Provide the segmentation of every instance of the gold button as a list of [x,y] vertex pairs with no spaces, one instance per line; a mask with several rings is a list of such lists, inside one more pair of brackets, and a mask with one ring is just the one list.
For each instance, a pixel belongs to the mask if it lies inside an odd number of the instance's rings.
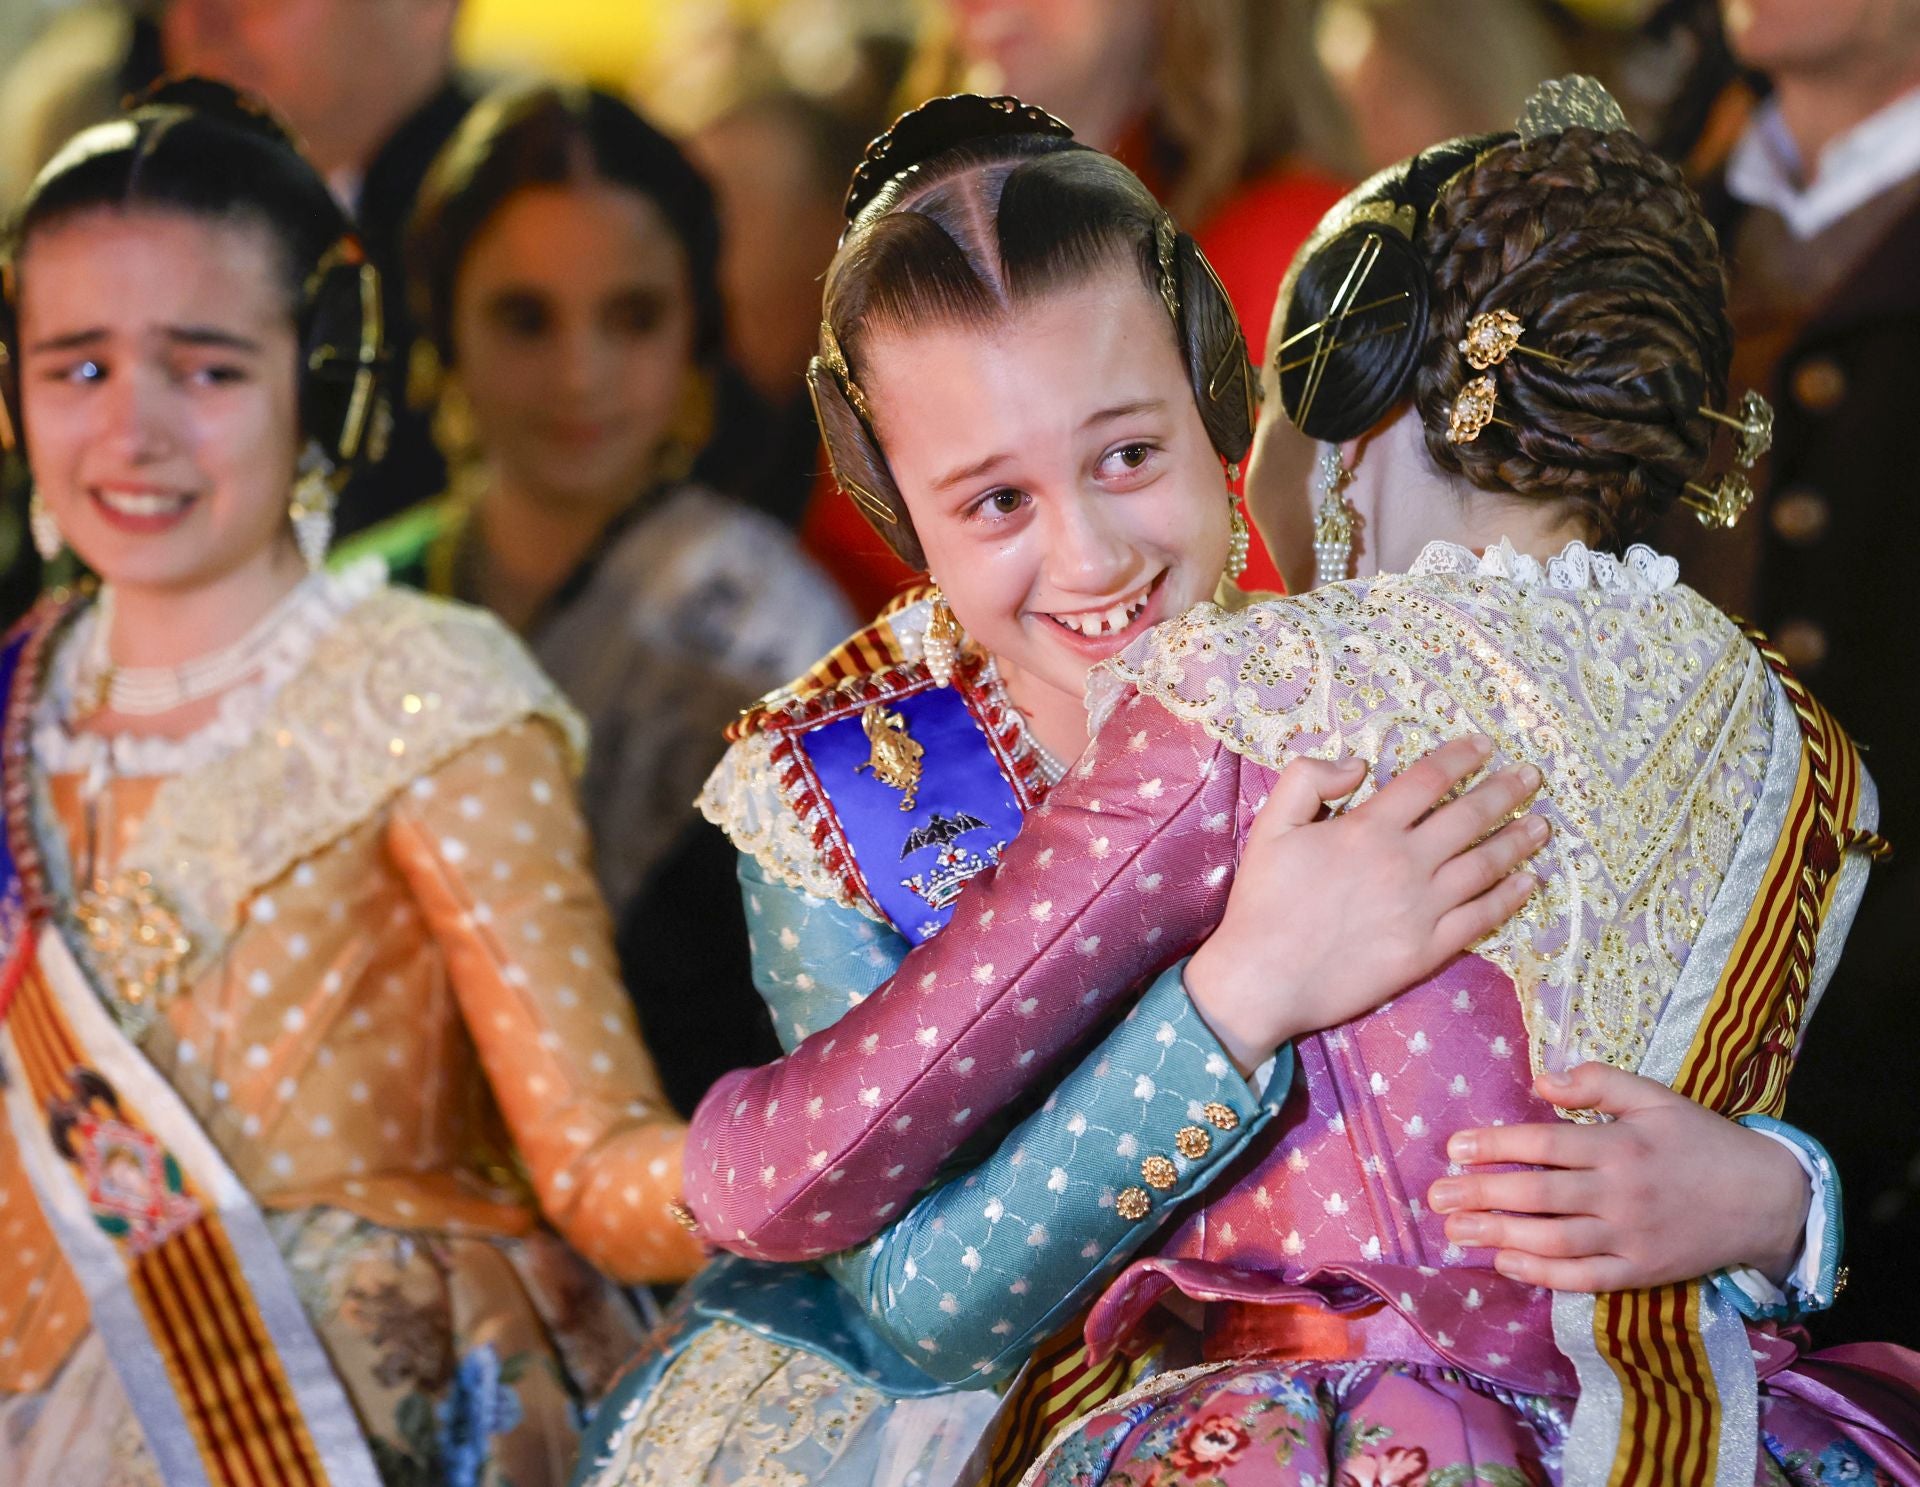
[[1181,1155],[1191,1160],[1198,1160],[1208,1155],[1211,1149],[1211,1135],[1203,1128],[1193,1124],[1181,1128],[1176,1134],[1175,1145]]
[[1793,487],[1782,493],[1772,504],[1769,514],[1770,523],[1779,537],[1790,544],[1802,546],[1817,542],[1826,532],[1829,525],[1831,513],[1827,500],[1817,492],[1805,487]]
[[1219,1130],[1230,1131],[1238,1127],[1239,1121],[1237,1113],[1228,1105],[1218,1102],[1210,1102],[1203,1106],[1203,1115],[1209,1123]]
[[1178,1172],[1173,1162],[1165,1156],[1156,1154],[1145,1158],[1141,1165],[1141,1173],[1145,1182],[1154,1189],[1164,1191],[1172,1187],[1178,1179]]
[[1842,367],[1833,358],[1820,356],[1810,358],[1799,365],[1792,374],[1791,391],[1796,401],[1808,411],[1816,413],[1830,412],[1839,406],[1848,394],[1847,379]]
[[1129,1186],[1121,1191],[1116,1197],[1116,1209],[1120,1216],[1129,1221],[1137,1221],[1145,1217],[1151,1209],[1151,1201],[1146,1191],[1136,1186]]
[[1783,623],[1774,633],[1773,638],[1777,647],[1796,671],[1809,674],[1817,670],[1829,653],[1829,638],[1824,628],[1815,622],[1804,619],[1793,619]]
[[684,1201],[676,1198],[668,1202],[666,1206],[668,1214],[679,1224],[690,1232],[698,1232],[700,1226],[697,1217]]

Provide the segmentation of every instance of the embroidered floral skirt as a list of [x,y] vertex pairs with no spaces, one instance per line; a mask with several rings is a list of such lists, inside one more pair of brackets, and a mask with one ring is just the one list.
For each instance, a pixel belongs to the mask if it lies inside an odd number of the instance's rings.
[[[542,1232],[517,1241],[418,1235],[382,1229],[336,1209],[268,1216],[303,1302],[356,1409],[386,1487],[560,1487],[579,1449],[579,1420],[643,1335],[624,1298],[557,1239]],[[0,1396],[0,1482],[10,1487],[160,1487],[160,1478],[98,1334],[88,1335],[47,1389],[32,1395]]]
[[990,1391],[954,1391],[906,1399],[882,1392],[821,1355],[725,1320],[711,1318],[663,1336],[614,1387],[591,1426],[575,1487],[961,1487],[976,1482],[999,1399]]
[[[1573,1400],[1516,1394],[1440,1368],[1376,1362],[1320,1364],[1214,1364],[1163,1375],[1080,1421],[1058,1438],[1025,1479],[1035,1487],[1476,1487],[1559,1487]],[[1757,1482],[1772,1487],[1910,1484],[1920,1479],[1874,1429],[1845,1429],[1825,1404],[1762,1386]]]

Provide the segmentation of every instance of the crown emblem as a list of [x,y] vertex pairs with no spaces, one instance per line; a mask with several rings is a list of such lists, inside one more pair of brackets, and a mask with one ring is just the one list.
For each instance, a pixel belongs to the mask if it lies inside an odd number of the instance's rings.
[[968,881],[998,863],[1005,848],[1005,842],[995,844],[984,853],[976,853],[952,840],[943,845],[930,868],[901,880],[902,885],[936,911],[947,909],[959,896]]

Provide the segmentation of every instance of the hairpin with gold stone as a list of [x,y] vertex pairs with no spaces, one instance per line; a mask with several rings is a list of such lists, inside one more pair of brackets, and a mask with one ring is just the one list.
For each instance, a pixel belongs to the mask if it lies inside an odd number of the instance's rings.
[[1498,309],[1474,315],[1467,323],[1466,332],[1456,345],[1470,367],[1483,374],[1468,381],[1460,390],[1451,409],[1446,437],[1449,443],[1472,443],[1489,423],[1509,424],[1496,416],[1497,386],[1489,371],[1517,352],[1572,370],[1578,365],[1554,354],[1520,344],[1525,322],[1508,309]]
[[1771,447],[1774,415],[1771,405],[1756,391],[1749,389],[1739,402],[1737,415],[1729,415],[1703,405],[1697,410],[1701,415],[1739,431],[1734,470],[1728,471],[1711,487],[1688,481],[1679,499],[1695,512],[1701,524],[1715,530],[1732,529],[1754,502],[1755,493],[1747,473]]

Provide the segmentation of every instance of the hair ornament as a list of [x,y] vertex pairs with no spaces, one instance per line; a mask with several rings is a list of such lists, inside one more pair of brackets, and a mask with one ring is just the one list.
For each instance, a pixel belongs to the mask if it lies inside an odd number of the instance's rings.
[[1702,525],[1714,530],[1727,530],[1735,526],[1754,501],[1754,491],[1748,478],[1737,470],[1725,473],[1711,488],[1692,481],[1685,484],[1680,500],[1694,512]]
[[1506,422],[1497,418],[1494,411],[1497,403],[1497,389],[1492,375],[1483,373],[1467,382],[1457,395],[1451,408],[1445,437],[1448,443],[1461,444],[1473,442],[1488,424]]
[[1180,325],[1180,302],[1177,261],[1178,229],[1171,215],[1163,211],[1155,221],[1155,243],[1159,292],[1177,331]]
[[851,180],[843,208],[846,223],[851,226],[890,183],[919,169],[925,163],[955,148],[977,140],[1016,135],[1034,135],[1073,140],[1072,130],[1062,121],[1038,107],[1008,95],[955,94],[933,99],[900,116],[893,125],[870,143]]
[[871,412],[863,393],[852,377],[850,367],[831,324],[823,319],[820,330],[821,356],[825,365],[834,376],[844,395],[860,419],[871,428],[872,422]]
[[1737,430],[1739,435],[1735,458],[1736,463],[1740,469],[1750,469],[1771,449],[1775,411],[1764,397],[1750,388],[1740,400],[1736,417],[1702,405],[1699,411],[1703,416]]
[[1577,370],[1576,364],[1558,356],[1522,345],[1520,341],[1525,328],[1520,318],[1509,310],[1500,309],[1477,314],[1468,321],[1465,335],[1456,345],[1473,370],[1485,371],[1504,362],[1510,354],[1516,352],[1554,363],[1570,370]]
[[1524,104],[1515,129],[1523,145],[1579,126],[1602,133],[1631,131],[1631,127],[1620,105],[1597,79],[1587,75],[1575,74],[1542,83]]
[[1752,505],[1756,495],[1746,473],[1771,448],[1774,412],[1770,404],[1756,391],[1749,389],[1740,400],[1737,417],[1703,406],[1698,410],[1703,416],[1736,429],[1740,435],[1735,454],[1735,469],[1726,473],[1710,487],[1688,481],[1679,499],[1695,512],[1702,525],[1715,530],[1731,529]]

